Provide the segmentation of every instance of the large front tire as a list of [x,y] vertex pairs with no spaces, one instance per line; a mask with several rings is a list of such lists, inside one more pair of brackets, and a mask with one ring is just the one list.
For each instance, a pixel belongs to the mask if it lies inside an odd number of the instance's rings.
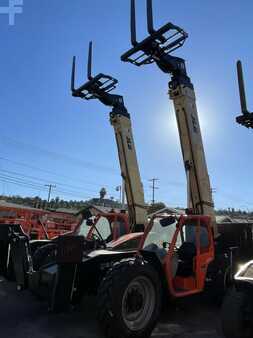
[[233,287],[227,294],[224,299],[221,312],[222,326],[223,333],[226,338],[252,338],[253,336],[252,310],[251,306],[252,299],[245,293],[236,291]]
[[137,259],[132,259],[115,264],[111,270],[107,274],[101,283],[98,292],[98,319],[107,338],[142,338],[149,337],[157,322],[161,309],[161,299],[162,289],[160,279],[158,274],[151,264]]

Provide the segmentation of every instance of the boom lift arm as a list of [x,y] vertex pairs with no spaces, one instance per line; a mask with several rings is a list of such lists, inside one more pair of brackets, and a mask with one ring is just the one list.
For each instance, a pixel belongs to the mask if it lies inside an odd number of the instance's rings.
[[89,45],[88,64],[88,82],[78,88],[75,88],[75,56],[73,59],[71,87],[73,97],[79,97],[86,100],[93,99],[97,99],[106,106],[112,107],[112,111],[110,113],[110,122],[114,129],[122,177],[125,183],[125,187],[128,207],[129,218],[129,222],[135,231],[142,231],[147,219],[147,213],[144,198],[144,193],[139,170],[132,130],[130,115],[125,107],[123,97],[119,95],[110,94],[111,91],[116,88],[118,81],[112,77],[101,73],[93,77],[91,74],[92,56],[92,41]]
[[183,45],[188,35],[183,29],[171,23],[168,23],[156,31],[153,25],[152,0],[147,0],[147,25],[149,36],[141,42],[137,42],[136,35],[135,10],[135,1],[131,0],[131,40],[133,47],[121,56],[121,60],[139,66],[154,63],[165,73],[170,75],[171,79],[169,83],[169,97],[173,101],[176,115],[185,169],[187,178],[188,194],[188,207],[195,214],[210,215],[213,219],[215,233],[216,229],[214,218],[214,207],[210,183],[205,156],[197,110],[195,94],[193,85],[187,73],[184,59],[170,55],[171,53]]

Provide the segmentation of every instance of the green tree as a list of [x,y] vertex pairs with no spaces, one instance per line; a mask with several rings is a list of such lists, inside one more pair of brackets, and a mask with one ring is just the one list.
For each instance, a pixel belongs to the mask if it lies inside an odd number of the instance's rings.
[[107,193],[106,189],[103,187],[102,187],[99,193],[100,195],[100,199],[104,199]]

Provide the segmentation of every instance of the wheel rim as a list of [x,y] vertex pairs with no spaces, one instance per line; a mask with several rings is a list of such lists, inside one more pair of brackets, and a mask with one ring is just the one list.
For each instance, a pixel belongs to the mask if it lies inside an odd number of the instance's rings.
[[154,310],[156,302],[156,294],[154,286],[150,279],[144,276],[140,276],[131,281],[124,293],[122,303],[122,311],[123,319],[126,325],[130,330],[137,331],[143,329],[149,322]]

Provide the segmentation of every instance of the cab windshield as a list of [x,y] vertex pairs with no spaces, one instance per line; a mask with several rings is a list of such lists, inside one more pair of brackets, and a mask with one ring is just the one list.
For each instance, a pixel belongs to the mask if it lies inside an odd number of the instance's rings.
[[91,225],[87,225],[87,221],[85,218],[82,222],[76,234],[86,237],[89,233],[92,227],[92,232],[93,236],[97,237],[106,241],[110,241],[112,235],[111,226],[107,218],[102,216],[96,221],[96,217],[94,216],[88,219],[90,220],[88,221],[92,220],[94,224],[95,221],[95,226]]
[[164,248],[169,245],[168,244],[172,242],[173,237],[176,230],[177,221],[175,219],[175,222],[167,226],[163,227],[161,226],[160,221],[159,219],[155,219],[154,222],[153,226],[151,230],[148,234],[145,240],[143,249],[149,249],[150,247],[155,245],[159,248]]
[[[91,228],[91,226],[88,226],[87,223],[87,219],[84,219],[80,225],[77,231],[77,235],[78,235],[82,236],[87,237],[88,234]],[[94,217],[89,218],[92,219],[94,222]]]
[[101,239],[101,238],[107,242],[111,240],[112,238],[112,234],[111,225],[107,218],[102,216],[101,216],[96,223],[94,228],[93,230],[93,234]]

